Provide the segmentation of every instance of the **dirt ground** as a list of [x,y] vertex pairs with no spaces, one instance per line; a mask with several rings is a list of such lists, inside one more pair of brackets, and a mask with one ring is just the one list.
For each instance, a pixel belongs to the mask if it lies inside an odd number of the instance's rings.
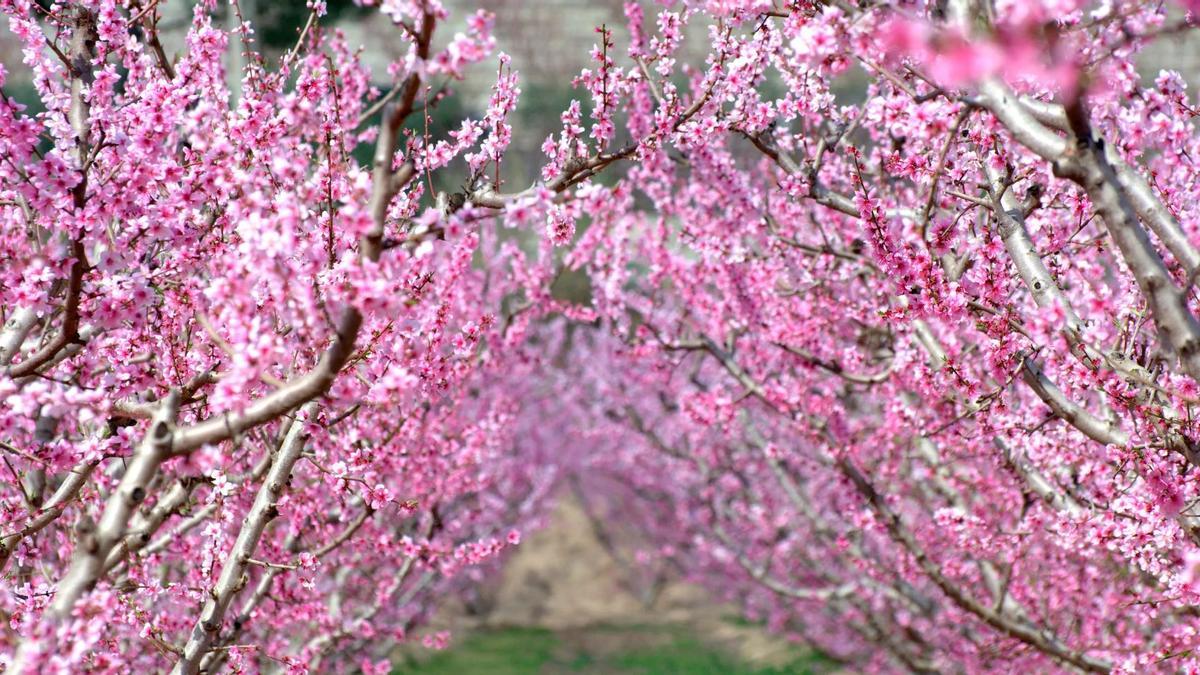
[[[805,650],[742,620],[736,607],[715,603],[701,588],[681,582],[667,582],[651,604],[644,603],[621,582],[625,571],[603,547],[578,500],[568,494],[562,498],[547,527],[525,537],[508,562],[498,583],[484,592],[471,609],[461,606],[447,608],[434,622],[431,630],[450,629],[457,644],[478,634],[505,629],[545,629],[552,632],[556,657],[581,653],[599,659],[635,650],[656,648],[683,636],[689,642],[727,654],[738,663],[757,668],[776,668],[795,661]],[[559,672],[555,668],[543,666],[538,672]],[[586,672],[610,672],[587,667]]]

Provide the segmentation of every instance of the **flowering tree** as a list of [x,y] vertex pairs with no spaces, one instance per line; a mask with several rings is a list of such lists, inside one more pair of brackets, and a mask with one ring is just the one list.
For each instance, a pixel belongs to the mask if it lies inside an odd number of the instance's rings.
[[[420,214],[425,182],[413,180],[474,145],[486,125],[467,123],[455,144],[434,146],[401,131],[422,100],[425,78],[455,76],[490,48],[485,16],[441,52],[433,52],[432,34],[444,11],[431,5],[393,8],[396,21],[414,28],[408,64],[397,64],[394,91],[371,92],[367,74],[339,35],[319,30],[317,6],[309,30],[279,64],[254,63],[247,69],[239,104],[231,109],[220,63],[229,36],[212,27],[212,5],[198,5],[183,56],[169,59],[156,35],[156,4],[127,7],[108,2],[42,8],[32,3],[3,4],[48,111],[34,119],[4,100],[4,248],[14,263],[4,268],[4,453],[12,480],[5,483],[0,558],[4,565],[5,660],[13,671],[174,667],[180,673],[276,661],[315,664],[328,652],[380,636],[396,638],[464,578],[462,567],[486,562],[519,537],[513,529],[533,517],[554,476],[532,454],[514,455],[514,392],[486,384],[507,352],[496,315],[512,281],[471,269],[472,256],[495,246],[481,227]],[[359,167],[349,152],[368,140],[377,145],[375,166]],[[493,155],[503,149],[495,120],[487,129]],[[379,128],[367,128],[368,104],[383,110]],[[490,251],[492,269],[504,269],[505,253]]]
[[[0,455],[10,479],[0,486],[0,660],[11,672],[388,669],[381,657],[445,599],[477,581],[539,516],[563,476],[587,496],[594,516],[629,543],[628,559],[652,580],[670,568],[738,601],[769,624],[869,671],[1174,671],[1200,668],[1199,434],[1191,407],[1200,401],[1200,311],[1195,110],[1176,72],[1143,83],[1133,65],[1143,46],[1191,28],[1191,16],[1161,2],[1057,0],[718,0],[625,4],[626,29],[601,28],[575,102],[543,146],[546,162],[532,187],[510,186],[502,171],[520,84],[481,11],[447,38],[448,10],[435,0],[381,1],[407,51],[378,91],[346,38],[322,25],[319,1],[293,48],[276,58],[258,55],[248,26],[231,35],[214,28],[215,1],[197,4],[183,52],[170,55],[158,35],[159,1],[0,2],[46,110],[33,116],[6,96],[0,101],[1,367]],[[429,133],[429,113],[477,63],[495,80],[486,113],[440,138]],[[235,104],[220,59],[232,39],[249,55]],[[570,272],[589,278],[587,298],[564,298],[554,283]],[[365,143],[376,148],[369,167],[351,154]]]

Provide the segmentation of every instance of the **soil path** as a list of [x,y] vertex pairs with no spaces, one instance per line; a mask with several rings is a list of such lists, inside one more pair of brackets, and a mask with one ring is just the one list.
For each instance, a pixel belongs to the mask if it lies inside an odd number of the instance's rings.
[[[507,563],[500,580],[467,605],[459,604],[440,613],[430,629],[453,631],[455,644],[470,644],[473,636],[496,635],[501,631],[533,630],[528,635],[550,635],[554,657],[536,673],[581,672],[579,668],[552,665],[574,663],[581,657],[597,662],[583,671],[589,673],[626,672],[607,668],[602,664],[632,652],[694,644],[725,655],[752,670],[786,668],[804,654],[804,650],[741,619],[736,606],[715,602],[705,591],[693,585],[677,581],[664,584],[651,603],[643,602],[628,583],[629,573],[606,550],[578,500],[569,494],[561,499],[546,528],[526,536]],[[422,655],[410,651],[409,656],[424,660]]]

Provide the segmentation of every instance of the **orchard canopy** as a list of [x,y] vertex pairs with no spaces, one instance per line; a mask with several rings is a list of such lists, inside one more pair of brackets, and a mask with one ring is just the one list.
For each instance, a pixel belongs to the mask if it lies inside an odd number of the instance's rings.
[[[480,583],[545,515],[564,481],[573,481],[633,547],[645,575],[665,570],[708,587],[776,631],[832,654],[854,672],[1200,672],[1200,136],[1193,122],[1200,109],[1181,74],[1144,68],[1145,48],[1175,50],[1195,33],[1200,3],[1138,0],[629,0],[622,24],[597,25],[588,68],[556,85],[575,101],[556,113],[532,184],[508,168],[522,83],[486,12],[451,12],[438,0],[361,2],[387,18],[395,61],[375,74],[316,0],[289,49],[262,51],[251,23],[225,20],[239,5],[206,0],[185,11],[186,39],[164,44],[161,0],[0,1],[25,72],[0,72],[0,82],[31,81],[40,105],[0,97],[0,663],[5,673],[385,672],[394,645],[416,639],[436,609]],[[487,108],[446,131],[429,123],[468,78],[491,88]]]

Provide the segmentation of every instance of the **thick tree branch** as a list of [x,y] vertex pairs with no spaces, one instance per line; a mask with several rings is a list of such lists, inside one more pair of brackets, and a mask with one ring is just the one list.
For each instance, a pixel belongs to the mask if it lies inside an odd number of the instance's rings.
[[61,620],[68,617],[79,598],[93,587],[102,574],[105,562],[114,548],[125,535],[128,522],[133,512],[144,500],[147,489],[159,466],[169,455],[178,400],[178,392],[172,392],[165,400],[150,424],[150,429],[130,460],[125,473],[106,504],[103,515],[94,533],[85,534],[77,544],[72,565],[59,584],[53,601],[48,611],[51,616]]
[[135,554],[149,544],[153,536],[169,518],[186,505],[194,489],[200,481],[189,478],[182,478],[174,481],[170,489],[158,501],[141,522],[136,524],[132,529],[113,549],[106,558],[101,575],[106,574],[110,572],[125,559],[127,555]]
[[267,524],[278,516],[277,503],[289,481],[293,467],[300,456],[307,438],[304,427],[316,410],[316,403],[309,403],[301,409],[301,419],[293,424],[261,487],[215,584],[210,590],[181,657],[171,672],[177,675],[192,675],[198,672],[200,662],[219,636],[229,604],[245,584],[244,574]]
[[24,308],[18,308],[11,313],[0,334],[0,367],[7,367],[19,351],[21,346],[37,320],[37,314],[32,309]]
[[1130,443],[1130,436],[1120,428],[1097,417],[1073,401],[1047,377],[1036,362],[1030,358],[1025,358],[1022,367],[1022,378],[1030,388],[1051,410],[1055,415],[1080,431],[1093,440],[1103,444],[1125,447]]
[[[1200,266],[1200,252],[1190,240],[1172,211],[1162,202],[1140,170],[1126,163],[1112,143],[1104,143],[1106,157],[1116,173],[1117,179],[1126,192],[1140,218],[1183,266],[1185,270],[1191,271]],[[1061,105],[1021,96],[1020,102],[1036,120],[1047,126],[1062,132],[1070,132],[1070,125],[1065,108]]]
[[1137,211],[1107,158],[1103,141],[1093,136],[1089,119],[1081,96],[1065,111],[1074,142],[1070,143],[1040,123],[1005,85],[993,79],[982,84],[984,104],[1020,143],[1054,165],[1055,174],[1071,179],[1084,189],[1137,282],[1168,345],[1176,351],[1187,373],[1200,382],[1200,324],[1186,306],[1186,299],[1172,280],[1169,271],[1138,220]]

